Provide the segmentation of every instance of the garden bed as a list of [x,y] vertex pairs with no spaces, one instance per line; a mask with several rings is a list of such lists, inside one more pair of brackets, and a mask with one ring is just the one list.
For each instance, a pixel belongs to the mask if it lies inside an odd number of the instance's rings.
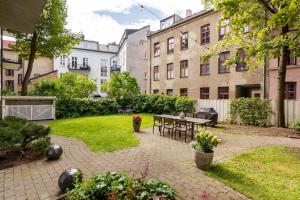
[[267,136],[275,136],[284,137],[299,136],[300,138],[300,132],[290,129],[286,128],[266,127],[251,126],[232,124],[220,124],[217,126],[212,128],[208,128],[214,131],[218,131],[223,133],[226,134],[252,135]]
[[45,158],[45,154],[41,152],[38,150],[29,149],[25,151],[26,156],[25,157],[21,157],[19,151],[0,151],[0,170],[17,166],[35,161],[40,160]]

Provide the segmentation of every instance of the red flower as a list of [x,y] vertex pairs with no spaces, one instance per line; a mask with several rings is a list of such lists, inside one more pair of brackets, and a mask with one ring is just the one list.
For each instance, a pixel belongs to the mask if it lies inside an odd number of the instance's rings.
[[138,116],[133,116],[132,120],[133,122],[133,124],[140,124],[142,122],[142,118],[141,117],[137,115]]

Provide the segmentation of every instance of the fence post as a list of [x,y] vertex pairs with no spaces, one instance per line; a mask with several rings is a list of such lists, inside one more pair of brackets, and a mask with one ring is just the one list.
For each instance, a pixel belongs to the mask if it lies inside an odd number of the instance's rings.
[[4,119],[6,112],[5,108],[6,110],[5,102],[6,104],[6,102],[5,98],[2,98],[2,107],[1,105],[2,109],[1,116],[2,114],[1,118],[2,117],[1,119]]

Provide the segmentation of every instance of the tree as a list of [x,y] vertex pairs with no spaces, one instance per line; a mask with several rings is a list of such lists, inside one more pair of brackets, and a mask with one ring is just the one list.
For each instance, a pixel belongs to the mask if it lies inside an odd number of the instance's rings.
[[28,64],[27,68],[22,85],[22,90],[21,95],[27,95],[29,82],[33,66],[34,60],[41,56],[45,57],[52,58],[62,55],[68,54],[72,47],[80,42],[82,35],[80,34],[71,33],[71,31],[65,28],[66,23],[67,13],[66,0],[47,0],[46,4],[39,20],[36,25],[34,30],[32,34],[21,33],[19,32],[11,31],[16,39],[16,45],[11,46],[12,50],[25,60],[28,60]]
[[[279,58],[278,77],[277,108],[276,126],[285,127],[284,102],[284,98],[286,70],[290,53],[292,49],[296,55],[300,54],[299,36],[300,36],[300,0],[207,0],[206,2],[215,8],[216,11],[222,11],[222,20],[229,19],[230,23],[230,30],[224,39],[206,52],[201,57],[201,62],[207,60],[212,56],[218,53],[218,49],[233,47],[240,49],[244,49],[247,53],[250,59],[247,62],[251,69],[256,65],[265,63],[267,58],[271,57],[275,58]],[[228,59],[226,63],[228,66],[234,63],[239,59],[237,55]],[[249,33],[245,33],[246,28],[250,29]]]
[[105,92],[107,92],[110,97],[118,99],[123,98],[125,99],[136,95],[140,94],[140,89],[137,82],[136,78],[130,76],[129,72],[124,72],[120,74],[113,74],[108,82],[103,85],[102,88]]
[[55,96],[59,99],[80,98],[87,98],[94,94],[96,92],[97,88],[95,81],[89,79],[88,77],[70,72],[66,73],[57,79],[43,79],[40,81],[34,84],[32,88],[29,92],[30,95],[39,96]]

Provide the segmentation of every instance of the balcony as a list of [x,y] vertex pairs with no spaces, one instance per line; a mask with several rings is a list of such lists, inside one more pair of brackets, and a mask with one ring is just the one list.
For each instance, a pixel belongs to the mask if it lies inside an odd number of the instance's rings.
[[68,65],[69,72],[70,71],[76,73],[78,73],[84,75],[88,75],[88,74],[90,71],[90,67],[89,65],[77,64],[77,65],[73,67],[72,65]]

